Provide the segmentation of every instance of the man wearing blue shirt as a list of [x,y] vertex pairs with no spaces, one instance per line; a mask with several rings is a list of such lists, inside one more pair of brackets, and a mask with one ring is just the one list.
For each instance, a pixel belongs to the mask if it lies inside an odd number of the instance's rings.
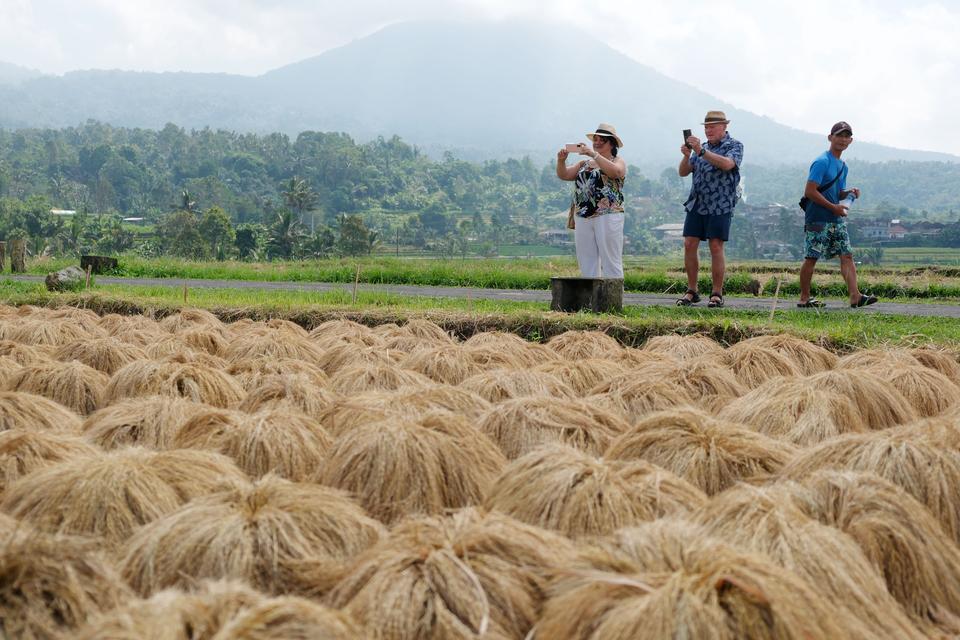
[[711,254],[712,291],[708,303],[708,307],[722,307],[725,269],[724,243],[728,240],[733,211],[738,199],[739,171],[743,155],[743,145],[727,133],[728,120],[723,111],[708,111],[703,123],[707,144],[702,144],[699,138],[691,135],[680,149],[683,156],[678,169],[681,178],[693,173],[691,192],[685,204],[686,216],[683,232],[684,240],[684,264],[688,279],[688,291],[676,301],[679,306],[688,306],[701,301],[698,293],[699,247],[701,241],[708,241]]
[[841,160],[841,155],[852,143],[852,128],[848,123],[841,121],[832,126],[829,137],[830,148],[815,159],[811,166],[803,195],[808,201],[805,211],[805,258],[800,270],[800,285],[801,291],[798,308],[823,307],[824,303],[809,295],[815,266],[819,258],[828,259],[839,256],[842,276],[847,284],[851,307],[857,308],[878,302],[876,297],[859,291],[857,284],[857,276],[846,221],[847,209],[839,203],[851,193],[858,198],[861,192],[856,188],[846,189],[847,167]]

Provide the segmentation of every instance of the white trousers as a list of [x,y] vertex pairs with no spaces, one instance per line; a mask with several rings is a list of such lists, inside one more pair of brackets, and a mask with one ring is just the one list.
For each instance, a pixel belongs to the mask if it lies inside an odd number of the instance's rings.
[[624,217],[624,213],[613,213],[589,218],[575,218],[575,241],[578,264],[583,277],[623,278],[622,258]]

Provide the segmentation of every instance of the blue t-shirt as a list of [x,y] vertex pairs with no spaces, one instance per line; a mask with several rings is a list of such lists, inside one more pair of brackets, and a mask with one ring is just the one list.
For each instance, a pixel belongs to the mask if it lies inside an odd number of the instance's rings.
[[693,176],[690,194],[684,205],[687,212],[703,215],[731,215],[737,202],[737,187],[740,181],[739,169],[743,159],[743,144],[727,134],[715,145],[707,142],[703,145],[706,150],[732,159],[735,164],[734,170],[721,171],[702,158],[691,153],[689,160]]
[[[810,168],[808,180],[822,186],[832,180],[842,171],[841,175],[828,189],[823,192],[824,197],[830,202],[836,204],[840,201],[840,192],[846,189],[847,166],[828,150],[816,158]],[[821,206],[811,201],[805,212],[805,223],[835,223],[844,219]]]

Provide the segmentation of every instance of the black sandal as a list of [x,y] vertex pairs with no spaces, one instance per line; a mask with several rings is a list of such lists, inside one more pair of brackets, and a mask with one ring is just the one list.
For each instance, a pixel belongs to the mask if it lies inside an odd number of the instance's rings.
[[824,302],[821,301],[816,298],[811,297],[807,301],[803,302],[798,302],[797,305],[798,308],[822,308],[826,306]]
[[[676,306],[690,306],[697,303],[701,302],[701,298],[698,293],[698,292],[691,289],[688,289],[685,294],[676,301]],[[692,296],[689,298],[685,297],[688,295]]]
[[724,302],[722,293],[714,292],[710,294],[710,299],[707,305],[710,308],[721,308],[724,306]]
[[878,298],[870,294],[866,293],[867,294],[861,294],[860,297],[856,303],[851,303],[851,308],[857,308],[873,304],[878,302]]

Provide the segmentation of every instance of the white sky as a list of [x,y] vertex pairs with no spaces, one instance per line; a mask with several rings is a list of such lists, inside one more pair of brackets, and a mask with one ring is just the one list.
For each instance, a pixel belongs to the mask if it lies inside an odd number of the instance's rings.
[[791,0],[688,0],[683,2],[583,0],[137,0],[0,0],[0,60],[52,73],[89,68],[164,71],[220,71],[253,75],[315,55],[398,21],[425,19],[502,19],[550,20],[557,25],[558,59],[571,48],[563,24],[574,25],[637,60],[739,107],[801,129],[824,133],[835,120],[849,120],[858,138],[898,147],[960,153],[960,128],[954,127],[960,91],[960,0]]

